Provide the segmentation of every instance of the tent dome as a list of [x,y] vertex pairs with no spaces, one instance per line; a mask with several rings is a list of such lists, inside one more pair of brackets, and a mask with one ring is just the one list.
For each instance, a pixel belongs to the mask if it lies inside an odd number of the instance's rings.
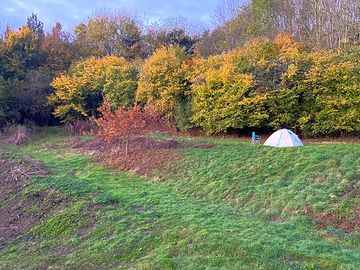
[[303,146],[303,144],[295,133],[287,129],[282,129],[275,132],[265,141],[264,145],[278,147],[290,147]]

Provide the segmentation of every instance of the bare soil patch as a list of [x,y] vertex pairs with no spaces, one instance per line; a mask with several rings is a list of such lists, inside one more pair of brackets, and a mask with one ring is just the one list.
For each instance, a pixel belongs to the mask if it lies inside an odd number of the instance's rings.
[[132,139],[129,142],[128,155],[125,154],[125,142],[121,141],[112,143],[107,143],[96,138],[90,141],[85,141],[78,137],[74,137],[69,140],[69,144],[74,148],[91,155],[95,157],[96,161],[114,168],[117,168],[138,173],[142,175],[151,175],[154,171],[161,172],[167,171],[172,163],[181,158],[182,158],[182,154],[174,150],[185,148],[211,148],[215,146],[212,144],[186,143],[173,140],[157,140],[147,137],[140,137]]
[[15,160],[14,156],[8,153],[6,153],[0,156],[0,175],[1,179],[0,192],[0,200],[4,200],[5,198],[17,193],[26,187],[31,183],[30,177],[35,176],[44,176],[48,174],[48,171],[42,163],[38,161],[26,158],[23,158],[19,160]]
[[48,173],[43,164],[37,161],[25,158],[14,161],[14,157],[9,154],[3,154],[0,158],[0,180],[1,178],[0,192],[0,248],[3,248],[10,241],[37,225],[45,219],[55,210],[64,205],[69,199],[51,190],[41,191],[33,193],[25,194],[24,189],[31,184],[31,177],[36,176],[43,176]]
[[315,223],[319,225],[320,227],[325,228],[329,226],[332,226],[343,231],[344,232],[349,233],[353,233],[357,234],[360,233],[360,208],[356,210],[353,216],[351,217],[341,217],[336,215],[332,213],[324,213],[316,212],[309,207],[305,209],[305,214],[312,219]]

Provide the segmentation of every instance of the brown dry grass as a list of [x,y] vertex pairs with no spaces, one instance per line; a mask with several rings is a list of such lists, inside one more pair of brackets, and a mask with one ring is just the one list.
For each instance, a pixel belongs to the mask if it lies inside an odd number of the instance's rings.
[[129,148],[127,156],[126,153],[126,145],[125,141],[121,141],[110,143],[105,142],[99,139],[94,139],[87,142],[78,137],[74,137],[69,140],[70,145],[74,148],[83,153],[93,156],[97,162],[115,168],[135,172],[141,175],[150,175],[155,171],[160,172],[164,172],[171,168],[171,164],[182,158],[182,154],[177,149],[189,147],[197,147],[206,148],[213,147],[213,145],[207,144],[187,144],[173,140],[155,140],[145,136],[133,138],[129,141]]
[[0,140],[3,142],[16,145],[20,145],[25,144],[28,140],[30,136],[29,137],[29,132],[26,126],[20,125],[9,125],[11,126],[6,126],[2,132],[0,134]]

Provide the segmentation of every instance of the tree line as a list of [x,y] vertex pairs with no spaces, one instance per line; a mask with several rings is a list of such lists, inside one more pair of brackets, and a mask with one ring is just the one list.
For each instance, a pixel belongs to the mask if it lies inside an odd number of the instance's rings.
[[41,125],[46,125],[100,116],[99,109],[105,99],[111,109],[140,107],[166,117],[173,125],[182,130],[200,128],[208,133],[224,132],[230,129],[258,128],[267,130],[286,127],[309,134],[334,134],[360,131],[360,91],[359,2],[355,0],[296,0],[290,1],[274,0],[260,1],[254,0],[242,6],[238,6],[236,1],[222,1],[215,15],[217,26],[211,30],[198,30],[195,22],[182,17],[169,19],[161,24],[146,26],[137,18],[122,11],[114,12],[99,12],[86,21],[75,26],[73,33],[66,33],[59,22],[49,31],[45,33],[43,24],[34,13],[20,29],[6,29],[0,38],[0,124],[29,122]]

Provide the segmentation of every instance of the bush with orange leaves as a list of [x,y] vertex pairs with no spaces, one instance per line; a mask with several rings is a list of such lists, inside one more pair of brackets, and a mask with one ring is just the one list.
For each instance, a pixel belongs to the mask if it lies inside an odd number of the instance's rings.
[[165,132],[170,131],[170,127],[165,119],[155,114],[150,110],[143,110],[140,106],[135,106],[127,110],[123,106],[112,112],[109,102],[105,101],[99,109],[102,116],[94,120],[98,127],[98,137],[108,143],[123,140],[125,141],[125,155],[128,155],[129,142],[131,138],[143,136],[151,132],[160,131]]

